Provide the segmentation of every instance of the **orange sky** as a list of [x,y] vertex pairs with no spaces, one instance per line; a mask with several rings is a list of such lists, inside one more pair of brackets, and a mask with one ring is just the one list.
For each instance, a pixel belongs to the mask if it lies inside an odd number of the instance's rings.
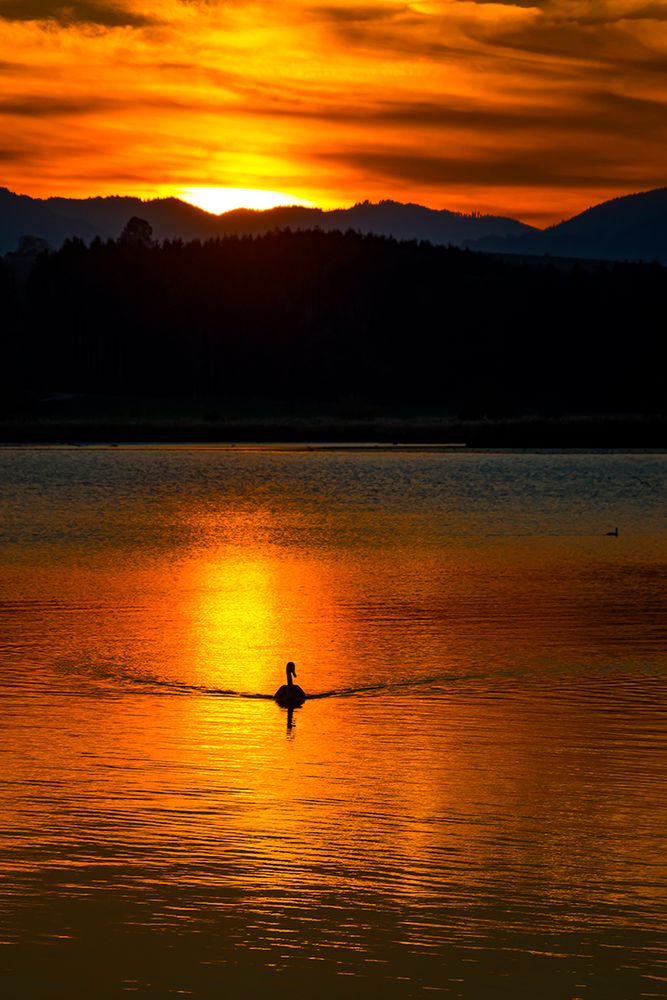
[[387,197],[441,207],[509,214],[540,224],[564,218],[610,196],[667,185],[667,1],[653,0],[542,0],[538,5],[452,0],[409,3],[381,0],[73,0],[0,0],[0,185],[35,196],[126,193],[150,197],[196,187],[267,188],[330,207]]

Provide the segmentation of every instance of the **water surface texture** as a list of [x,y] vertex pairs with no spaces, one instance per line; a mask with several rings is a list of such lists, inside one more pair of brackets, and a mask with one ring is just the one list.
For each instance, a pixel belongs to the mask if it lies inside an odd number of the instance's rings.
[[[473,1000],[629,1000],[665,996],[667,569],[667,455],[127,448],[1,449],[0,454],[0,660],[1,725],[0,982],[7,1000],[190,996],[422,997],[434,993]],[[271,700],[290,658],[310,699],[290,714]]]

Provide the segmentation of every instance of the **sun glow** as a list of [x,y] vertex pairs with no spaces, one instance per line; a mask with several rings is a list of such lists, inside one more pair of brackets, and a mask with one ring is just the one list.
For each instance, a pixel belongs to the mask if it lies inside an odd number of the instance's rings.
[[240,208],[263,210],[286,205],[297,205],[312,207],[313,203],[287,193],[257,189],[236,188],[198,187],[180,189],[179,195],[182,199],[208,212],[219,215],[232,210]]

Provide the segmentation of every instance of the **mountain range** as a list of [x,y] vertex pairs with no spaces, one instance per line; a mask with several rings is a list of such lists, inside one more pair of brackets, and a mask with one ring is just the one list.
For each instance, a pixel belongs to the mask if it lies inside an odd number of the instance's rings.
[[148,200],[117,196],[82,199],[58,198],[36,199],[0,188],[0,254],[13,251],[23,236],[40,237],[56,248],[68,238],[77,237],[83,240],[118,238],[130,217],[137,216],[149,221],[156,239],[203,240],[226,235],[258,234],[277,229],[355,230],[407,240],[426,240],[436,244],[452,245],[485,252],[615,260],[657,260],[667,265],[667,187],[613,199],[542,231],[514,219],[476,213],[468,215],[386,200],[378,203],[363,202],[346,209],[325,210],[291,205],[262,211],[239,209],[216,216],[175,198]]
[[541,231],[536,229],[524,234],[485,237],[467,244],[470,248],[489,252],[583,258],[593,258],[602,260],[657,261],[667,265],[667,187],[615,198],[588,209],[570,219]]

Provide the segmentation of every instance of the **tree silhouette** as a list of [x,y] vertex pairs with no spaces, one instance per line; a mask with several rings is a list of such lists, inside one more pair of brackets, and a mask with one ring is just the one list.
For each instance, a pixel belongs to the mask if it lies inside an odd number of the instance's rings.
[[666,407],[667,344],[654,316],[661,316],[667,291],[667,269],[656,265],[584,263],[580,266],[537,259],[506,258],[352,232],[278,231],[259,237],[229,237],[208,241],[155,243],[146,220],[132,218],[119,241],[68,241],[60,251],[37,255],[24,288],[16,289],[15,272],[6,259],[4,280],[0,268],[0,336],[7,383],[21,382],[31,391],[48,393],[54,389],[96,394],[217,398],[230,411],[256,406],[270,413],[280,399],[291,407],[339,413],[351,417],[390,412],[417,412],[495,418],[527,414],[663,413]]
[[121,243],[127,245],[142,246],[149,247],[153,245],[153,230],[149,222],[134,215],[127,223],[121,235]]

